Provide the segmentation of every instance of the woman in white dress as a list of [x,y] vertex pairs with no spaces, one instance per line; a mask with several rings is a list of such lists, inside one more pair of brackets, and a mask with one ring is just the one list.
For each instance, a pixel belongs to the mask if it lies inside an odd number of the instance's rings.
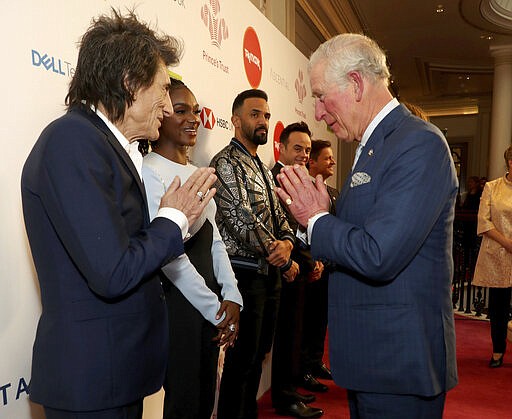
[[[242,307],[242,300],[231,265],[215,221],[216,205],[212,199],[200,218],[189,230],[191,236],[186,238],[185,247],[186,253],[162,268],[164,275],[162,281],[166,297],[169,319],[170,349],[165,384],[164,419],[176,418],[183,419],[210,419],[214,404],[219,348],[224,344],[233,345],[238,333],[239,314]],[[197,168],[188,162],[188,149],[195,145],[200,121],[199,117],[200,111],[197,101],[191,90],[180,81],[171,78],[170,94],[174,113],[163,120],[158,141],[151,144],[152,151],[144,157],[143,176],[151,218],[157,213],[161,197],[176,175],[180,177],[182,184]]]

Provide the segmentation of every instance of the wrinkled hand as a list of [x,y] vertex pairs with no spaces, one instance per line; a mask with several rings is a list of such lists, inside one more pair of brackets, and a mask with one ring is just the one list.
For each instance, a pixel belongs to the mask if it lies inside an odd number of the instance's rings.
[[330,203],[329,195],[321,175],[318,175],[314,184],[308,174],[298,165],[283,167],[277,177],[281,187],[274,188],[283,203],[299,224],[307,228],[308,219],[321,212],[328,212]]
[[177,175],[173,180],[168,189],[161,199],[160,208],[165,207],[169,207],[177,209],[184,213],[187,218],[191,226],[199,217],[210,200],[215,195],[216,189],[209,189],[217,179],[214,173],[214,168],[199,168],[192,174],[182,186],[180,186],[180,179]]
[[[221,318],[224,313],[226,314],[225,319],[216,326],[218,331],[217,335],[213,339],[213,341],[217,341],[218,346],[222,346],[227,343],[227,347],[233,347],[238,336],[239,330],[240,306],[232,301],[225,300],[222,302],[216,317],[217,319]],[[234,331],[230,330],[230,325],[234,325]]]
[[324,268],[324,266],[322,262],[318,261],[316,261],[314,270],[309,273],[308,276],[308,282],[313,282],[318,280],[321,278]]
[[269,256],[265,259],[272,265],[278,267],[284,266],[288,261],[290,259],[290,255],[293,248],[293,244],[288,240],[275,240],[268,246],[268,250]]
[[300,269],[298,264],[294,261],[292,261],[292,263],[289,269],[283,273],[283,278],[284,278],[286,282],[293,282],[298,274],[300,273]]

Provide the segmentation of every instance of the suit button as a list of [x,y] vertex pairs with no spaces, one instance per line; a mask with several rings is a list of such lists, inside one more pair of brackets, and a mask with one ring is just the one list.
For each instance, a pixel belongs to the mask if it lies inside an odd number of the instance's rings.
[[164,294],[160,294],[160,299],[163,301],[165,301],[165,295]]

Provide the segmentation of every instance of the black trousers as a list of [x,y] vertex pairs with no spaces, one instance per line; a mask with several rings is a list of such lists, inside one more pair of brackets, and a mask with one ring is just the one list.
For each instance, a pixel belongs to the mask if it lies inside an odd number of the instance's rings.
[[300,372],[300,358],[302,339],[304,312],[304,293],[306,285],[302,278],[298,277],[291,283],[283,282],[282,286],[276,331],[274,341],[272,357],[272,366],[271,389],[272,402],[275,407],[292,403],[295,401],[295,397],[290,397],[290,392],[296,391],[296,385]]
[[212,341],[217,332],[216,327],[204,319],[202,315],[189,303],[177,288],[171,285],[165,292],[169,317],[169,326],[170,346],[168,358],[168,365],[164,385],[165,394],[163,419],[210,419],[214,407],[219,350],[217,343]]
[[103,410],[82,412],[70,411],[55,409],[44,406],[44,408],[46,419],[141,419],[143,410],[143,399],[129,405]]
[[324,347],[327,329],[328,317],[328,273],[326,271],[319,280],[306,284],[304,306],[304,319],[301,350],[301,374],[311,373],[312,368],[323,364]]
[[489,288],[489,308],[488,306],[491,328],[491,336],[493,347],[493,353],[505,353],[506,347],[507,325],[509,320],[510,304],[512,288]]
[[240,314],[240,332],[235,346],[226,351],[219,396],[217,418],[222,419],[257,419],[257,402],[256,398],[262,371],[262,363],[267,353],[271,350],[275,327],[281,287],[281,281],[279,273],[272,267],[268,276],[261,275],[254,271],[242,269],[234,269],[238,283],[238,287],[243,297],[244,307]]
[[[163,285],[167,303],[170,345],[168,357],[168,363],[164,385],[165,394],[163,419],[210,419],[214,405],[219,351],[217,343],[212,341],[217,333],[217,328],[201,315],[174,285],[164,278]],[[219,286],[215,279],[211,252],[213,229],[210,223],[206,221],[198,232],[185,243],[185,251],[191,262],[204,279],[207,286],[218,295]]]

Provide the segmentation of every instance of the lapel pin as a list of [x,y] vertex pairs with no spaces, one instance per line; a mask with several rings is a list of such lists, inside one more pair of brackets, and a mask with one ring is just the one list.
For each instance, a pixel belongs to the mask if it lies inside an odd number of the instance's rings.
[[368,156],[372,156],[373,154],[373,149],[370,149],[368,152]]

